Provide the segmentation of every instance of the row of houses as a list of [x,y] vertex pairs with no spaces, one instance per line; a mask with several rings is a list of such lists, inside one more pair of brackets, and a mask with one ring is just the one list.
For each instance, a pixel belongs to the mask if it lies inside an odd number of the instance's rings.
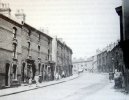
[[[120,22],[120,41],[115,45],[113,47],[110,51],[106,51],[102,52],[98,55],[97,60],[99,57],[98,63],[98,65],[99,71],[106,72],[114,72],[112,73],[116,72],[113,70],[116,70],[122,73],[122,87],[126,90],[124,91],[129,92],[129,27],[128,29],[129,23],[129,1],[127,0],[122,0],[122,6],[120,6],[115,9],[117,14],[118,14]],[[105,60],[106,58],[106,64],[104,60],[102,60],[103,58],[103,56]],[[101,63],[99,62],[104,61]],[[101,61],[99,61],[100,60],[101,58]],[[102,56],[99,56],[100,55]]]
[[0,88],[13,86],[20,85],[26,83],[28,84],[30,78],[31,80],[32,78],[32,82],[35,82],[35,76],[39,76],[39,80],[40,82],[54,80],[55,78],[55,74],[57,74],[61,77],[63,72],[64,73],[66,77],[72,75],[72,49],[69,47],[62,41],[59,38],[50,36],[47,34],[37,29],[26,23],[25,18],[26,20],[26,15],[20,10],[16,11],[15,18],[12,18],[11,14],[11,10],[8,4],[0,3]]
[[108,73],[109,72],[114,71],[114,68],[119,65],[122,64],[123,64],[123,59],[122,61],[123,57],[122,50],[121,50],[119,45],[117,41],[116,43],[112,43],[105,47],[104,49],[100,50],[96,50],[96,55],[89,57],[85,59],[73,59],[73,72],[77,72],[83,70],[91,72],[104,72]]
[[84,59],[85,58],[79,59],[74,58],[73,61],[73,73],[84,72],[82,71],[93,72],[97,72],[97,55],[91,57]]
[[117,43],[112,43],[110,44],[102,50],[99,50],[97,53],[97,66],[98,72],[109,72],[114,70],[112,66],[112,64],[115,60],[113,54],[114,49],[113,51],[113,49],[119,44]]
[[99,54],[98,52],[97,59],[97,67],[99,72],[107,72],[105,73],[113,72],[114,74],[116,68],[118,71],[123,71],[123,69],[122,69],[124,65],[123,54],[122,50],[119,44],[119,42],[111,44],[112,45],[112,49],[111,47],[109,51],[109,49],[105,49],[105,50],[100,52]]

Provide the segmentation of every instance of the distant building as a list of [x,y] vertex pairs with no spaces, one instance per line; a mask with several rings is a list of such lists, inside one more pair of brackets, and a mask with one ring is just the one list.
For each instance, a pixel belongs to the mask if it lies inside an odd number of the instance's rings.
[[99,72],[107,72],[108,71],[107,66],[107,51],[104,51],[100,53],[97,55],[97,67]]
[[87,69],[87,65],[85,60],[83,59],[76,59],[78,60],[73,60],[72,64],[73,62],[73,74],[75,74],[79,72],[83,72],[85,69],[86,67]]
[[97,72],[97,56],[95,56],[97,55],[90,57],[86,59],[79,59],[73,60],[73,71],[74,73],[78,73],[78,71],[81,72],[86,71],[93,72]]
[[113,71],[113,69],[114,71],[113,66],[110,65],[112,61],[112,52],[113,48],[119,43],[117,43],[118,41],[114,43],[112,43],[107,46],[102,50],[100,50],[97,54],[97,68],[99,72],[106,72]]

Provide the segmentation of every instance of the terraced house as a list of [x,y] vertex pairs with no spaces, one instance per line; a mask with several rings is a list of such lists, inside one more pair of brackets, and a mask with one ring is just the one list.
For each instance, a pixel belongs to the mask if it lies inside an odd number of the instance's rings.
[[28,83],[28,80],[31,79],[33,80],[31,81],[35,81],[35,76],[37,76],[37,74],[40,78],[40,82],[45,81],[46,79],[46,81],[54,79],[54,64],[52,61],[52,37],[51,37],[44,33],[31,26],[25,22],[25,15],[22,11],[18,11],[15,15],[16,19],[12,18],[11,14],[11,10],[7,4],[0,4],[0,88],[4,87],[8,87],[12,86],[19,85],[22,83]]
[[55,37],[54,36],[52,43],[52,59],[55,63],[55,74],[58,74],[60,78],[61,76],[62,78],[62,74],[64,74],[65,77],[73,75],[72,74],[72,49],[65,44],[62,40],[62,39]]

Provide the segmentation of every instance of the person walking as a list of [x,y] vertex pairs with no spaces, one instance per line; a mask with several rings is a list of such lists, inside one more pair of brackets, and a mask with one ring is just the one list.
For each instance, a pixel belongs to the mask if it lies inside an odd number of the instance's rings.
[[35,75],[36,87],[40,86],[39,85],[39,76],[37,75],[36,77]]
[[116,69],[115,71],[114,78],[115,84],[115,88],[122,88],[122,77],[121,72]]

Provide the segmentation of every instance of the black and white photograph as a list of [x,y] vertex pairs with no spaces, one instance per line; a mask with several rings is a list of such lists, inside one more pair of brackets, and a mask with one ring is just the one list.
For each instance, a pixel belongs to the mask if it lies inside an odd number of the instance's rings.
[[0,0],[0,100],[129,100],[129,0]]

